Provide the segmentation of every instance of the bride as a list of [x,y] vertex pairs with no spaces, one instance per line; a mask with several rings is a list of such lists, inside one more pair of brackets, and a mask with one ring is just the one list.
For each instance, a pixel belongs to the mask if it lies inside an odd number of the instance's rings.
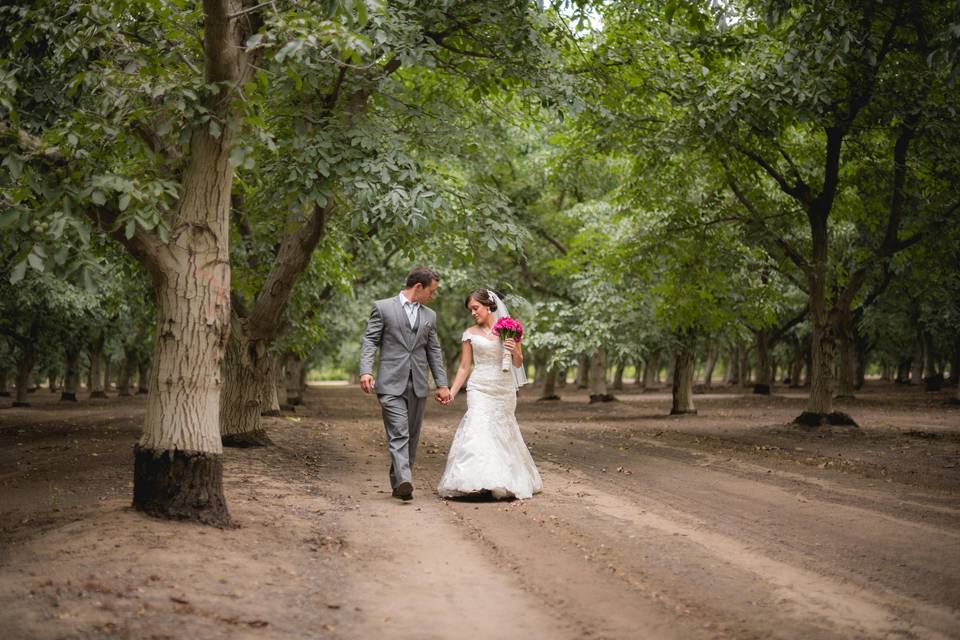
[[[452,497],[489,492],[496,498],[528,498],[542,489],[542,480],[523,439],[514,415],[517,388],[527,382],[522,367],[523,357],[520,343],[510,339],[501,342],[492,329],[497,319],[507,315],[506,307],[494,293],[484,288],[472,292],[464,303],[477,324],[463,332],[460,364],[451,389],[452,398],[456,396],[467,380],[467,410],[456,432],[438,488],[441,497]],[[502,371],[504,348],[512,355],[513,370]]]

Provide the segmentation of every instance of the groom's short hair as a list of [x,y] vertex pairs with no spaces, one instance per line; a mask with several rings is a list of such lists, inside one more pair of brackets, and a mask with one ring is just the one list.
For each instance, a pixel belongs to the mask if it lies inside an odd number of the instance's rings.
[[441,280],[439,276],[432,268],[422,266],[416,266],[409,273],[406,280],[406,288],[412,288],[418,283],[425,287],[429,287],[432,282]]

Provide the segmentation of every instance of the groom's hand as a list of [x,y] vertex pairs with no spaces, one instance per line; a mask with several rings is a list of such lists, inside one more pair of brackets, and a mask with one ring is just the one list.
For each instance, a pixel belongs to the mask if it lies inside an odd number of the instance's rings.
[[364,374],[360,376],[360,384],[361,388],[364,392],[369,394],[373,391],[374,385],[374,379],[372,375],[368,374]]
[[449,404],[452,400],[452,396],[448,387],[441,387],[437,389],[436,395],[436,399],[440,404],[445,405]]

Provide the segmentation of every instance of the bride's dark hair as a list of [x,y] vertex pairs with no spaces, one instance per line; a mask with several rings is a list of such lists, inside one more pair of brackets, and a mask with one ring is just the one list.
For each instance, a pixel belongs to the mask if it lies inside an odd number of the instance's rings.
[[489,290],[485,289],[475,289],[465,300],[464,306],[469,309],[469,303],[471,299],[475,300],[479,303],[488,308],[491,313],[497,311],[497,304],[490,296]]

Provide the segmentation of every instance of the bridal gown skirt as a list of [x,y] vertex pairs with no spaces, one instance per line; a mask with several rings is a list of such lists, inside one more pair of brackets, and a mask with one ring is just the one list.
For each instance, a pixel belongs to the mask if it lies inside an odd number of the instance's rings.
[[468,409],[458,428],[449,452],[445,471],[438,486],[439,495],[452,498],[489,490],[495,497],[525,499],[542,490],[542,480],[524,441],[514,414],[516,405],[516,392],[511,378],[505,380],[498,376],[492,380],[471,380],[467,390]]

